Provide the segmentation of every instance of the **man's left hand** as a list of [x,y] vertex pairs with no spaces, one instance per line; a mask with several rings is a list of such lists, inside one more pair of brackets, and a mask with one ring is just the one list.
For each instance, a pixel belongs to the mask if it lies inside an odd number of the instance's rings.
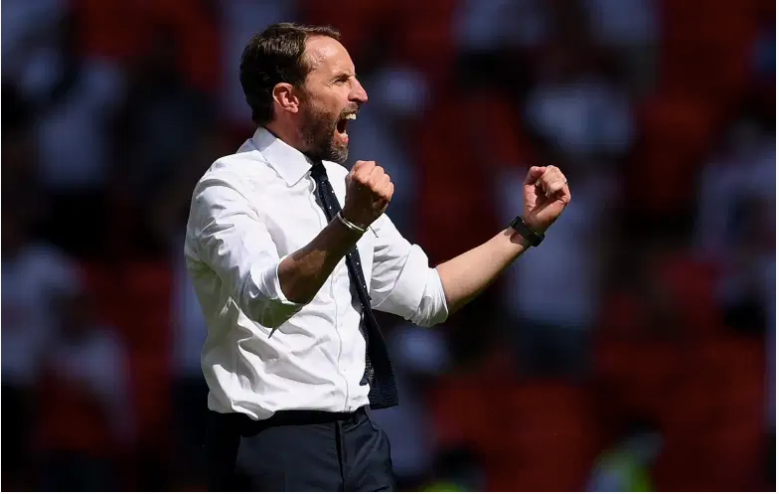
[[565,175],[555,166],[532,166],[529,171],[524,183],[524,205],[523,218],[526,225],[534,232],[538,234],[544,233],[561,214],[572,198]]

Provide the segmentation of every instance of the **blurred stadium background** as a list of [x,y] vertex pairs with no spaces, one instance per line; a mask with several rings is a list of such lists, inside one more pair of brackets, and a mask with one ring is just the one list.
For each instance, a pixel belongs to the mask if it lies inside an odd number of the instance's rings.
[[182,237],[192,185],[216,157],[233,152],[253,130],[237,77],[240,53],[249,35],[281,19],[338,26],[371,99],[353,128],[351,158],[380,160],[398,184],[389,212],[403,233],[422,245],[436,264],[487,239],[520,211],[520,183],[529,164],[556,163],[569,175],[575,200],[539,249],[530,252],[484,296],[439,328],[425,331],[388,316],[384,321],[401,381],[402,407],[376,414],[392,439],[394,464],[403,489],[472,490],[775,490],[775,441],[775,3],[764,0],[4,0],[2,6],[2,474],[3,490],[203,490],[202,449],[206,390],[200,374],[199,353],[206,329],[183,268]]

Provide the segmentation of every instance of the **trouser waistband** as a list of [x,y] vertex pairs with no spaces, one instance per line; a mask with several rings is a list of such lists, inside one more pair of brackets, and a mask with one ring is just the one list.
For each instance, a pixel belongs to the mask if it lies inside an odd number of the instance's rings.
[[268,419],[260,420],[254,420],[242,413],[229,413],[223,414],[211,411],[210,413],[214,419],[237,429],[243,434],[249,434],[265,428],[289,425],[307,425],[331,423],[339,421],[347,421],[356,422],[367,414],[364,406],[353,412],[333,412],[310,410],[292,410],[278,411]]

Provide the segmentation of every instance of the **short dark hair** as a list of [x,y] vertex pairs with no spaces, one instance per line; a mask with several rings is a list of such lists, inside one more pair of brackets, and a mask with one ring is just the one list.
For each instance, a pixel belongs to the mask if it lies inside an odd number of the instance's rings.
[[258,125],[264,125],[272,121],[274,114],[273,97],[272,92],[275,85],[281,82],[289,83],[297,87],[301,87],[311,69],[304,56],[307,39],[312,36],[326,36],[339,40],[340,32],[331,26],[313,26],[290,23],[278,23],[269,26],[262,32],[253,36],[246,45],[242,55],[240,67],[240,80],[246,100],[252,111],[252,120]]

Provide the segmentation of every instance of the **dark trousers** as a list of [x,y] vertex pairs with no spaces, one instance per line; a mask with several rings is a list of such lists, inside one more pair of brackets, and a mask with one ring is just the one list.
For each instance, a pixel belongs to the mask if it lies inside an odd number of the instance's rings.
[[388,437],[371,420],[365,409],[352,413],[335,413],[298,411],[279,412],[266,421],[254,421],[241,414],[210,414],[206,442],[206,451],[208,462],[209,490],[216,491],[390,491],[395,489]]

